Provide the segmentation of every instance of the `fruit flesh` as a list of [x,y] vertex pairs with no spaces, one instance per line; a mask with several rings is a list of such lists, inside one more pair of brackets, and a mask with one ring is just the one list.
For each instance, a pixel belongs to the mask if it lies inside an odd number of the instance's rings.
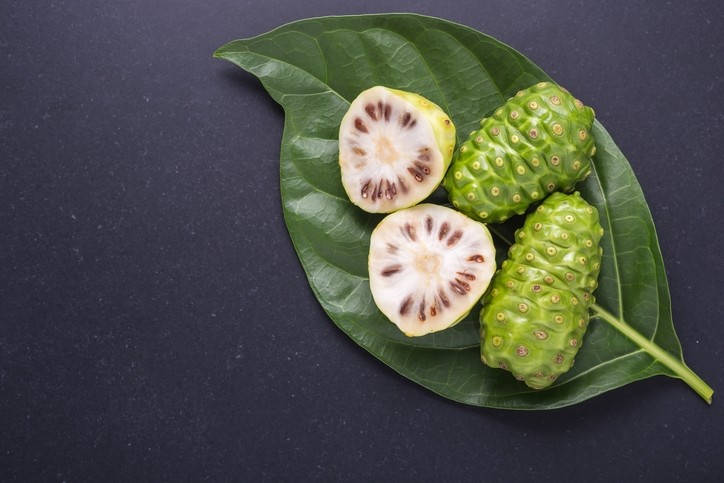
[[515,214],[522,214],[532,202],[544,199],[550,192],[558,190],[571,191],[577,182],[585,178],[591,171],[591,157],[595,152],[595,143],[591,131],[594,113],[590,107],[585,106],[564,89],[550,82],[542,82],[519,92],[490,116],[482,120],[480,129],[472,132],[456,153],[451,166],[443,182],[453,206],[469,216],[487,222],[501,222]]
[[416,94],[377,86],[362,92],[351,104],[340,125],[339,140],[339,160],[343,185],[351,201],[365,211],[377,213],[386,213],[417,204],[429,195],[440,183],[451,160],[455,142],[455,128],[449,117],[435,104]]
[[419,336],[448,328],[461,320],[484,293],[495,270],[495,249],[490,234],[485,226],[449,208],[430,204],[422,204],[387,216],[373,231],[370,243],[369,265],[370,287],[376,306],[407,336]]
[[527,217],[523,227],[516,232],[516,243],[509,249],[509,256],[493,279],[491,289],[484,299],[484,307],[481,313],[481,355],[483,362],[492,367],[507,369],[531,388],[540,389],[549,386],[559,376],[569,370],[580,347],[589,321],[589,307],[596,300],[592,294],[596,287],[601,262],[602,250],[599,245],[603,230],[599,223],[598,212],[577,193],[570,195],[555,192]]

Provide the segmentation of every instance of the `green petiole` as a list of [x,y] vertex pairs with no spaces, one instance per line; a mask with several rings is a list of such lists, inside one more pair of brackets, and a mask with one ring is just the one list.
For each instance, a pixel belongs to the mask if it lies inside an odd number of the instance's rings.
[[653,358],[671,370],[681,379],[685,382],[709,404],[713,403],[712,402],[713,389],[709,386],[697,375],[682,362],[642,335],[630,326],[622,319],[618,318],[598,305],[594,304],[590,307],[596,315],[607,322],[641,348]]

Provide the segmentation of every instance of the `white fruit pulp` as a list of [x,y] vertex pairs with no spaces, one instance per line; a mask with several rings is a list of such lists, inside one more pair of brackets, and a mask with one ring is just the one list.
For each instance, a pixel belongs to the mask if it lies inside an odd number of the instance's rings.
[[439,184],[444,164],[431,124],[413,104],[382,87],[375,87],[364,92],[354,100],[340,126],[340,163],[343,184],[350,198],[354,203],[371,212],[387,212],[416,203],[425,197]]
[[399,211],[385,218],[374,231],[371,240],[369,265],[371,289],[374,299],[381,311],[407,335],[420,335],[444,329],[456,322],[477,302],[486,289],[495,270],[495,250],[489,233],[484,226],[451,209],[431,204],[424,204],[408,209]]

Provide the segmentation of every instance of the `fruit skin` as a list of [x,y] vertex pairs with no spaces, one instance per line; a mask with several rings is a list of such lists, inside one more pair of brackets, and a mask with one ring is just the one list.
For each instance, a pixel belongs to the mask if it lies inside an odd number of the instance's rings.
[[471,133],[468,139],[460,147],[444,180],[444,185],[454,206],[471,217],[487,222],[501,222],[515,214],[522,214],[530,204],[557,190],[570,191],[591,172],[591,158],[595,153],[595,141],[591,133],[594,111],[577,100],[566,90],[551,82],[541,82],[517,93],[515,97],[511,98],[491,116],[482,120],[480,129]]
[[589,321],[589,307],[595,301],[592,292],[596,289],[602,254],[599,243],[603,233],[597,210],[589,204],[577,192],[571,195],[554,193],[526,218],[524,226],[516,232],[516,243],[509,249],[509,257],[494,277],[489,293],[485,295],[481,315],[481,357],[484,363],[492,367],[507,369],[531,388],[540,389],[547,387],[559,376],[569,370],[580,347]]
[[[358,94],[358,99],[370,90],[383,89],[390,93],[403,99],[413,105],[430,124],[438,148],[442,157],[443,166],[439,173],[444,174],[450,165],[454,152],[456,141],[456,128],[450,117],[438,105],[418,94],[397,89],[390,88],[383,86],[374,86]],[[342,183],[352,203],[365,211],[373,213],[388,213],[416,205],[429,196],[442,182],[442,178],[437,182],[431,185],[429,190],[417,197],[410,199],[408,203],[396,207],[392,209],[381,209],[371,208],[356,201],[350,190],[355,189],[346,184],[343,176]],[[343,118],[340,128],[345,125],[345,118],[355,115],[350,108]],[[340,155],[339,161],[340,169],[344,166],[344,161]],[[341,140],[342,131],[338,136]]]

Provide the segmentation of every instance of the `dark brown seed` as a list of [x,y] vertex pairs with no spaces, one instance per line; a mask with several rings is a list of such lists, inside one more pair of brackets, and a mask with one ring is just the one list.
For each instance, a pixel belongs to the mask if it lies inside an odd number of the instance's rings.
[[430,148],[428,147],[424,147],[418,150],[420,161],[429,162],[430,160]]
[[418,315],[418,319],[421,321],[425,321],[426,320],[425,311],[424,313],[425,307],[425,300],[423,299],[419,307]]
[[439,289],[438,294],[442,302],[442,303],[445,307],[449,307],[450,306],[450,302],[444,290],[442,289],[443,288]]
[[378,120],[375,111],[375,106],[372,104],[367,104],[365,108],[366,113],[367,111],[368,116],[374,120]]
[[387,243],[387,251],[390,253],[396,253],[398,249],[398,247],[397,246],[390,243]]
[[366,133],[368,133],[368,131],[365,125],[361,119],[360,118],[356,118],[355,121],[355,127],[360,131]]
[[449,231],[449,224],[446,222],[444,222],[441,227],[438,236],[439,240],[443,240],[446,236]]
[[366,151],[358,147],[354,147],[353,150],[354,153],[360,156],[363,156],[367,154]]
[[383,192],[383,188],[382,181],[380,181],[378,186],[377,197],[380,199],[382,199]]
[[412,300],[410,296],[409,296],[405,299],[404,299],[400,307],[399,311],[400,315],[405,315],[409,309],[412,302]]
[[385,193],[385,197],[389,200],[391,200],[393,198],[393,194],[391,188],[391,186],[388,180],[385,180],[386,186]]
[[455,281],[464,288],[466,292],[469,291],[470,291],[470,284],[465,281],[456,278]]
[[368,196],[368,190],[370,185],[370,181],[367,181],[363,186],[361,190],[361,194],[362,198],[367,198]]
[[387,277],[388,277],[400,271],[401,269],[401,265],[397,264],[399,265],[392,265],[385,268],[381,273],[382,276]]
[[423,181],[423,174],[414,168],[412,167],[408,167],[407,170],[414,178],[416,181],[421,182]]
[[434,317],[437,313],[442,311],[442,307],[440,305],[440,300],[437,294],[434,298],[433,306],[431,308],[431,313]]
[[433,222],[432,218],[429,215],[426,219],[426,229],[428,234],[431,233]]
[[484,257],[481,255],[479,253],[468,258],[468,261],[473,261],[479,263],[483,263],[484,261]]
[[412,129],[416,124],[416,120],[412,120],[408,127],[408,129]]
[[466,292],[465,288],[454,281],[450,281],[450,285],[454,292],[455,292],[461,295],[465,295],[467,293]]
[[389,121],[391,112],[391,107],[388,103],[384,108],[384,115],[385,121]]
[[416,232],[414,226],[413,226],[406,222],[405,226],[405,230],[407,234],[412,241],[416,241]]
[[465,272],[458,272],[456,273],[462,276],[468,280],[472,281],[476,280],[476,276],[473,274],[472,274]]
[[447,242],[447,246],[450,247],[457,243],[461,238],[463,234],[461,230],[456,230],[450,237]]
[[398,177],[398,180],[403,193],[404,194],[408,192],[408,189],[402,178]]
[[416,161],[414,164],[416,167],[426,175],[429,175],[431,171],[430,170],[429,168],[421,163]]
[[407,112],[402,116],[401,120],[401,124],[403,128],[404,127],[410,122],[411,117],[410,113],[407,113]]
[[376,184],[373,184],[372,186],[371,197],[372,201],[375,201],[377,197],[377,188]]

